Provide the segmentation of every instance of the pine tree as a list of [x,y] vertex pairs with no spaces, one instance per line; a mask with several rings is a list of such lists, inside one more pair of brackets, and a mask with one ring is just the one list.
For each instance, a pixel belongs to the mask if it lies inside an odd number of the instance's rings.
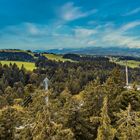
[[124,83],[122,77],[123,79],[122,74],[119,68],[120,67],[115,67],[112,71],[111,73],[111,77],[115,84],[118,84],[118,86],[122,87]]
[[117,125],[117,138],[121,140],[139,140],[140,136],[140,112],[135,112],[131,110],[131,104],[129,104],[129,106],[125,109],[127,110],[122,110],[118,113],[115,113],[115,114],[118,119],[116,123]]
[[116,97],[114,104],[114,108],[117,108],[115,109],[117,110],[112,112],[117,112],[120,110],[118,109],[122,109],[125,110],[126,108],[129,104],[130,102],[132,110],[136,111],[140,111],[140,95],[139,91],[132,90],[129,90],[121,92],[121,94]]
[[4,95],[7,101],[10,105],[13,103],[13,98],[14,100],[15,95],[12,88],[9,86],[5,89],[4,93],[6,93]]
[[111,95],[112,94],[114,94],[114,99],[116,95],[122,91],[124,86],[124,82],[122,81],[124,81],[122,77],[123,77],[118,67],[115,67],[112,71],[109,78],[107,79],[105,84],[106,88],[106,92]]
[[18,126],[22,124],[22,120],[25,112],[24,111],[23,109],[18,106],[9,107],[11,106],[7,107],[6,107],[0,110],[0,140],[11,140],[15,139],[15,132],[16,126]]
[[20,131],[20,129],[15,131],[15,139],[13,140],[33,140],[33,138],[31,128],[30,126],[23,126],[21,129]]
[[44,108],[44,111],[37,114],[37,119],[36,117],[35,125],[33,129],[33,139],[36,140],[54,140],[52,139],[59,140],[74,140],[74,135],[72,131],[71,130],[71,129],[64,128],[62,124],[59,124],[55,123],[51,117],[51,113],[49,112],[48,108]]
[[103,106],[101,110],[100,117],[91,117],[91,120],[93,123],[98,122],[100,124],[98,128],[97,137],[97,139],[95,140],[113,140],[115,135],[116,131],[111,125],[111,121],[108,115],[108,104],[107,106],[108,99],[106,96],[104,99]]

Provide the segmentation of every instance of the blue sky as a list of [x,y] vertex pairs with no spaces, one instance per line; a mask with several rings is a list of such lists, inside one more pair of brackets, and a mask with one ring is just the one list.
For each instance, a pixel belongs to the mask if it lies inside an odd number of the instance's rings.
[[35,50],[38,49],[69,48],[98,47],[121,47],[140,48],[140,0],[0,0],[0,48],[6,48],[31,49]]

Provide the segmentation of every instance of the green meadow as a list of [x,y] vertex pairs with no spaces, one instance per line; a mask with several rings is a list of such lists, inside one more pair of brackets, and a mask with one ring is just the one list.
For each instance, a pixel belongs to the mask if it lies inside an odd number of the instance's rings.
[[67,59],[63,58],[63,56],[62,55],[50,54],[42,54],[50,60],[59,61],[60,61],[64,62],[69,61],[73,62],[72,61],[71,59]]
[[[128,60],[127,63],[128,66],[132,68],[136,68],[140,67],[140,61]],[[126,62],[124,61],[118,61],[114,63],[116,63],[122,65],[126,65]]]
[[15,63],[15,65],[16,63],[19,68],[21,68],[23,64],[25,68],[26,69],[30,71],[33,71],[36,67],[35,68],[35,63],[30,62],[26,62],[14,61],[0,61],[0,62],[2,65],[7,64],[5,65],[10,65],[10,63],[13,64]]
[[[128,67],[132,68],[136,68],[140,67],[140,61],[131,60],[127,60],[127,63]],[[110,57],[110,59],[109,57],[110,61],[120,65],[125,66],[126,65],[126,61],[124,60],[119,60],[118,58]]]

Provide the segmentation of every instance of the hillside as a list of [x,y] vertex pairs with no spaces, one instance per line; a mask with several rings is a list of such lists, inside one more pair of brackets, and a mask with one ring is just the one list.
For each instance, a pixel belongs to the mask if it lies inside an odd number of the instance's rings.
[[23,65],[25,69],[31,71],[33,71],[35,68],[36,70],[35,63],[31,62],[27,62],[17,61],[1,61],[0,59],[0,63],[3,65],[8,65],[8,67],[11,63],[12,65],[15,64],[16,64],[20,69]]
[[110,61],[123,66],[126,66],[126,61],[127,63],[127,65],[131,68],[140,68],[140,57],[136,57],[122,56],[108,56],[108,57]]
[[32,56],[30,52],[19,50],[0,50],[0,60],[4,60],[17,61],[32,62],[36,61],[35,60],[33,56]]
[[60,61],[62,62],[69,61],[73,62],[72,61],[71,59],[67,59],[63,58],[63,55],[52,54],[40,53],[34,53],[30,51],[18,50],[14,50],[10,49],[8,50],[0,50],[0,63],[3,65],[7,65],[14,64],[14,63],[20,68],[21,68],[23,64],[24,66],[27,70],[32,71],[35,69],[36,69],[35,62],[43,56],[46,57],[44,58],[50,60],[55,61]]
[[[103,55],[98,55],[97,56],[98,52],[97,50],[96,55],[87,54],[89,55],[83,54],[79,55],[78,53],[74,53],[58,54],[50,53],[42,51],[35,52],[20,50],[8,49],[10,50],[0,50],[0,61],[4,64],[16,63],[20,68],[22,64],[29,70],[33,70],[35,68],[34,63],[42,56],[43,56],[47,59],[53,61],[58,61],[65,62],[70,61],[68,62],[85,61],[94,61],[99,59],[99,60],[111,59],[109,60],[115,63],[124,66],[125,64],[126,59],[128,63],[128,66],[132,68],[136,68],[139,67],[140,63],[140,57],[138,56],[130,56],[124,55],[126,56],[121,55],[117,55],[117,52],[116,55],[112,55],[114,53],[111,53],[111,55]],[[30,63],[25,63],[27,62],[32,62]],[[126,49],[125,49],[123,50],[128,50]],[[62,51],[61,53],[64,51],[60,50]],[[106,50],[108,50],[107,48]],[[54,50],[53,52],[55,52]]]
[[51,60],[60,61],[64,62],[65,61],[70,61],[72,60],[63,58],[63,55],[56,54],[43,52],[35,52],[20,50],[10,49],[6,49],[8,50],[0,50],[0,60],[7,60],[16,61],[31,62],[35,62],[35,60],[39,57],[43,55],[44,56],[48,59]]
[[[100,136],[97,132],[101,130],[106,133],[101,134],[106,138],[111,136],[112,140],[119,139],[123,137],[127,137],[129,133],[133,132],[133,134],[128,137],[133,139],[138,140],[140,135],[139,130],[140,125],[138,120],[140,112],[140,92],[136,87],[136,82],[140,84],[140,68],[134,69],[129,68],[129,82],[135,86],[129,91],[125,86],[125,67],[121,66],[109,61],[109,59],[102,57],[80,57],[74,54],[64,55],[73,59],[78,58],[78,62],[63,61],[52,61],[43,56],[38,58],[38,61],[35,62],[36,68],[34,71],[28,71],[23,67],[19,68],[16,64],[4,65],[0,65],[0,139],[5,140],[13,139],[30,140],[34,139],[41,140],[51,139],[62,140],[79,140],[83,139],[88,140],[93,140]],[[130,123],[132,119],[134,123]]]
[[43,53],[43,54],[47,59],[57,61],[63,61],[61,62],[69,61],[73,61],[71,59],[65,58],[64,59],[63,55],[57,54],[47,53]]

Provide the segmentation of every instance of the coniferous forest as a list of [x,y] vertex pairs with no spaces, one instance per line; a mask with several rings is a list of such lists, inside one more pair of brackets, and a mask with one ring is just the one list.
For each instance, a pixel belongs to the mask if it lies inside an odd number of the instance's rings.
[[0,0],[0,140],[140,140],[140,0]]
[[[95,140],[140,140],[140,92],[136,87],[140,82],[139,68],[133,69],[129,68],[129,81],[132,85],[132,89],[127,89],[125,79],[125,67],[121,66],[109,61],[109,59],[104,57],[89,58],[77,59],[76,55],[73,56],[79,61],[73,62],[65,62],[48,60],[48,59],[42,56],[35,60],[36,69],[32,71],[27,71],[23,65],[20,69],[16,64],[4,65],[0,64],[0,140]],[[48,89],[45,89],[44,79],[47,79]],[[66,55],[67,57],[71,57],[71,55]]]

